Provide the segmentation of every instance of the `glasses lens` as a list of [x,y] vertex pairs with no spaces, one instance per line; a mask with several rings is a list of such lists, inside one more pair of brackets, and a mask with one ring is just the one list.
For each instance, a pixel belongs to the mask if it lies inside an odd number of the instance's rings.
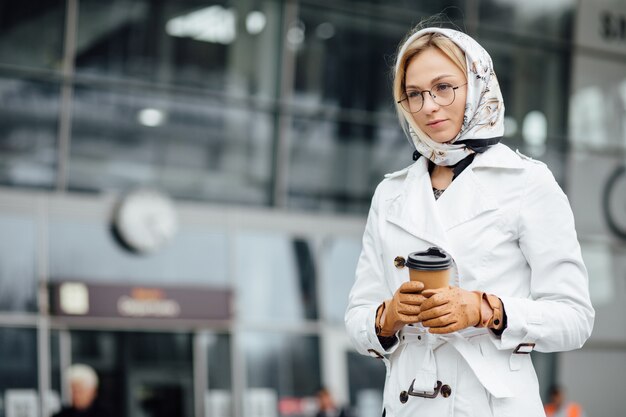
[[415,113],[419,111],[423,105],[423,99],[421,94],[413,92],[402,95],[401,104],[403,108],[407,111],[411,113]]
[[449,84],[442,83],[434,86],[432,94],[434,95],[433,100],[438,104],[442,106],[446,106],[451,104],[455,98],[455,91],[453,87]]

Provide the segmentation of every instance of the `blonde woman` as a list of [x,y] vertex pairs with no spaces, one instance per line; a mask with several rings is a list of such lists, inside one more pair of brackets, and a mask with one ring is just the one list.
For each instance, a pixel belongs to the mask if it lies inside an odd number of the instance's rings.
[[[415,148],[414,165],[386,176],[374,194],[363,238],[363,246],[346,314],[346,328],[358,352],[384,360],[387,370],[382,415],[389,417],[412,416],[514,416],[527,417],[544,416],[536,374],[529,353],[533,350],[548,352],[579,349],[591,334],[595,314],[589,298],[587,271],[583,263],[568,200],[545,165],[519,154],[500,143],[503,134],[504,105],[490,56],[472,37],[451,29],[427,28],[412,32],[400,46],[395,67],[393,91],[400,122]],[[408,254],[434,246],[441,248],[453,258],[450,286],[424,292],[422,282],[410,281],[405,261]]]

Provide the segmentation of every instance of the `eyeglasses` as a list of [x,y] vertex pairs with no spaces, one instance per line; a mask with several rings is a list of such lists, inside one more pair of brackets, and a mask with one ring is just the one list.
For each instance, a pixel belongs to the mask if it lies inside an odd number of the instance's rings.
[[452,104],[455,99],[455,91],[459,88],[467,84],[467,83],[461,84],[463,85],[453,86],[448,83],[440,83],[433,86],[432,90],[415,91],[417,90],[407,91],[397,103],[402,105],[402,106],[407,112],[416,113],[420,111],[424,104],[424,93],[428,93],[434,102],[440,106],[447,106]]

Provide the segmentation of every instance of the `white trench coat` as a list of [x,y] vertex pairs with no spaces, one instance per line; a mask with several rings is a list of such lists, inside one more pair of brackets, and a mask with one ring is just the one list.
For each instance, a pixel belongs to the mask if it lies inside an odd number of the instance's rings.
[[[416,416],[532,417],[545,416],[539,394],[538,380],[529,355],[522,353],[534,349],[542,352],[563,351],[580,348],[591,334],[594,318],[594,311],[589,298],[587,273],[583,261],[568,200],[545,165],[513,151],[499,143],[480,155],[451,184],[438,200],[434,199],[426,158],[421,158],[408,168],[386,176],[374,194],[363,238],[363,245],[345,318],[348,334],[359,353],[383,359],[387,367],[384,395],[384,409],[387,417]],[[444,336],[430,335],[420,324],[405,327],[399,334],[400,341],[385,351],[375,333],[375,312],[381,301],[392,297],[397,288],[408,279],[408,269],[394,266],[394,258],[437,245],[450,253],[454,260],[451,284],[470,290],[479,290],[497,295],[502,300],[508,321],[506,329],[500,337],[483,329],[470,328]],[[433,392],[438,380],[444,387],[434,399],[405,394],[413,382],[413,392]]]

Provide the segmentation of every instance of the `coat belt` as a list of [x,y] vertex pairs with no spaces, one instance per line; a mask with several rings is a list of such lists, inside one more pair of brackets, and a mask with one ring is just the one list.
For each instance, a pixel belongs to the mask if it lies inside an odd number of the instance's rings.
[[434,355],[434,351],[445,343],[450,343],[464,359],[484,388],[497,398],[503,398],[512,397],[513,395],[507,384],[506,376],[490,365],[479,350],[477,345],[470,344],[469,339],[475,337],[487,335],[488,330],[483,328],[469,328],[453,333],[441,335],[430,334],[422,325],[406,326],[400,333],[400,344],[415,343],[424,345],[423,357],[417,370],[413,387],[415,391],[431,392],[437,381],[437,365]]

